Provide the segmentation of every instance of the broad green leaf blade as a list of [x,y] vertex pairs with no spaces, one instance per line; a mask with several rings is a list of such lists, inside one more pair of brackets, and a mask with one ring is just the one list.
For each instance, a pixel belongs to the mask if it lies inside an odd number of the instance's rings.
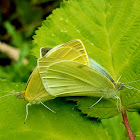
[[[10,138],[12,138],[12,140],[20,140],[24,139],[29,140],[33,139],[36,140],[40,139],[43,140],[43,139],[48,140],[52,139],[55,140],[71,140],[71,139],[75,140],[79,139],[81,140],[85,140],[85,138],[91,140],[97,140],[110,139],[110,137],[105,129],[103,129],[102,124],[98,121],[94,120],[90,120],[87,118],[81,115],[79,111],[74,109],[74,105],[65,101],[63,98],[53,100],[45,102],[46,105],[57,112],[56,114],[55,114],[51,112],[43,106],[41,105],[35,105],[29,106],[29,115],[26,124],[24,124],[25,115],[26,111],[25,110],[25,105],[28,103],[22,99],[18,99],[14,96],[8,96],[10,97],[5,97],[0,99],[0,108],[1,112],[0,119],[0,133],[1,131],[0,139],[6,140]],[[25,84],[15,83],[14,83],[0,79],[0,89],[6,91],[6,90],[11,91],[20,91],[24,90]],[[0,96],[4,95],[7,93],[3,92],[0,92]]]
[[[127,89],[126,91],[121,94],[121,97],[123,105],[128,111],[140,111],[140,91],[135,90],[131,91],[129,90],[131,89]],[[135,85],[136,87],[136,84]]]
[[118,112],[116,101],[116,98],[115,100],[109,99],[102,99],[98,104],[91,108],[90,107],[100,99],[96,97],[97,98],[91,97],[67,97],[68,102],[70,100],[71,100],[76,102],[77,104],[77,106],[76,106],[83,114],[87,114],[88,117],[92,117],[94,116],[95,118],[102,119],[109,118],[117,115],[121,112]]
[[[36,46],[33,51],[36,56],[39,57],[39,49],[44,46],[51,46],[51,47],[76,39],[80,39],[85,46],[89,56],[104,67],[115,81],[122,75],[120,82],[124,82],[124,83],[140,79],[140,46],[139,48],[140,40],[140,32],[138,32],[140,25],[140,1],[136,0],[135,1],[131,0],[117,0],[119,1],[111,0],[72,0],[70,1],[66,1],[61,4],[60,9],[56,9],[51,16],[50,16],[43,22],[42,26],[36,32],[36,36],[34,36],[34,45]],[[122,104],[127,110],[132,111],[136,111],[140,110],[140,93],[135,90],[123,90],[119,93],[121,94]],[[137,82],[132,85],[136,88],[140,88],[140,82]],[[84,102],[84,97],[80,102],[79,100],[78,105],[82,105]],[[83,108],[80,109],[83,111]],[[92,112],[89,113],[92,114]]]

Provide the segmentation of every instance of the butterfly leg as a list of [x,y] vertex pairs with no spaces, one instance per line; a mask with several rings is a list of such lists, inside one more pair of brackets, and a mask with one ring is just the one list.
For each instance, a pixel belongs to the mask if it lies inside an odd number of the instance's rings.
[[99,98],[99,100],[97,100],[92,106],[88,107],[91,108],[101,101],[101,99],[105,96],[101,96],[103,97]]
[[40,102],[41,104],[49,110],[54,113],[57,113],[51,109],[42,102]]
[[[117,100],[117,106],[118,112],[121,112],[121,100],[119,96],[116,95],[114,96]],[[120,102],[120,107],[119,109],[118,103],[118,99]]]
[[122,75],[118,78],[117,82],[119,82],[120,78],[121,80]]
[[25,124],[27,120],[28,114],[28,106],[32,104],[28,103],[26,106],[26,115],[24,123]]

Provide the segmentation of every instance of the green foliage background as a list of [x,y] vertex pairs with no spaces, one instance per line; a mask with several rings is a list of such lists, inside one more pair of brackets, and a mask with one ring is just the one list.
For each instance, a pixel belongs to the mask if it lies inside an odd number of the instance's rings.
[[[140,27],[140,1],[126,0],[122,1],[108,0],[71,0],[61,3],[60,8],[55,10],[43,23],[41,27],[36,31],[36,35],[34,37],[34,44],[33,54],[39,59],[39,48],[46,46],[50,46],[52,47],[74,39],[81,39],[85,46],[89,56],[105,67],[112,77],[116,80],[122,75],[121,82],[127,82],[139,79],[140,75],[140,51],[139,47],[140,41],[140,34],[138,31]],[[73,100],[75,103],[68,102],[63,98],[45,102],[48,106],[57,112],[57,114],[53,114],[41,105],[36,105],[29,107],[29,116],[26,124],[24,125],[26,101],[17,99],[14,97],[10,96],[0,99],[0,108],[1,112],[0,119],[0,131],[2,132],[0,135],[1,139],[8,139],[9,137],[13,137],[13,139],[53,139],[57,140],[74,139],[78,139],[82,140],[89,139],[106,139],[117,139],[115,140],[125,139],[126,133],[124,127],[121,123],[122,119],[120,113],[119,116],[116,106],[116,100],[110,99],[104,99],[92,109],[87,108],[97,101],[97,98],[90,98],[86,97],[78,98],[70,98],[67,100]],[[140,111],[140,93],[136,90],[131,90],[127,89],[120,92],[123,108],[129,111]],[[0,80],[0,90],[7,91],[21,91],[25,89],[25,84],[15,83],[3,80]],[[136,134],[140,134],[139,114],[135,112],[128,113],[128,118],[132,127],[132,131]],[[99,120],[87,118],[86,115],[90,117],[107,118],[118,115],[114,118]],[[140,85],[140,82],[130,84],[138,89]],[[8,94],[1,91],[1,95]],[[5,26],[9,26],[8,22]],[[78,104],[74,107],[76,103]],[[76,108],[80,110],[79,112]]]
[[[16,48],[20,49],[20,57],[18,61],[19,62],[15,62],[9,58],[10,57],[0,51],[0,77],[3,78],[16,82],[25,82],[27,81],[29,76],[33,70],[36,65],[36,60],[34,56],[33,56],[31,52],[32,46],[32,37],[34,33],[38,26],[41,26],[42,21],[45,20],[47,15],[51,14],[52,10],[59,6],[59,5],[62,0],[38,0],[40,1],[34,0],[15,0],[5,0],[7,1],[2,0],[1,2],[0,0],[0,41],[5,43],[15,48]],[[23,64],[23,59],[29,60],[27,64]]]

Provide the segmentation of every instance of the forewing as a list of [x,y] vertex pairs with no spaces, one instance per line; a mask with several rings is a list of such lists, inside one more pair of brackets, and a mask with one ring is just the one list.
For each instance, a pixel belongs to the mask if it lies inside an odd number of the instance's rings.
[[43,83],[45,83],[44,87],[51,95],[56,96],[60,96],[58,97],[65,96],[102,96],[103,94],[112,93],[113,89],[114,91],[114,86],[112,82],[103,75],[97,71],[89,67],[78,62],[61,59],[51,58],[40,58],[38,61],[38,66],[39,72],[41,76]]
[[49,94],[45,89],[41,81],[41,80],[37,67],[33,72],[31,76],[30,77],[29,81],[26,87],[25,94],[25,98],[28,102],[32,103],[36,101],[34,100],[39,101],[47,100],[55,98]]
[[83,44],[80,40],[76,39],[78,40],[74,40],[61,45],[57,46],[53,48],[47,53],[46,54],[44,57],[48,57],[63,58],[61,59],[76,61],[88,66],[89,66],[89,62],[88,58],[87,53]]

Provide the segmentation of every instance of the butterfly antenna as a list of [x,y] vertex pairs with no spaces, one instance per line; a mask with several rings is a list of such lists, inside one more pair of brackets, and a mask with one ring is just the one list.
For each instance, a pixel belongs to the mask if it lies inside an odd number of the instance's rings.
[[132,86],[127,85],[123,85],[128,89],[134,89],[138,91],[140,91],[140,90]]
[[4,92],[8,93],[6,92],[11,93],[16,94],[20,92],[18,92],[6,91],[0,90],[0,92]]
[[6,92],[11,93],[13,94],[7,94],[0,97],[1,98],[11,95],[15,95],[16,94],[20,92],[18,92],[6,91],[0,90],[0,92],[4,92],[8,93]]
[[0,97],[1,98],[11,95],[15,95],[13,94],[8,94]]
[[100,97],[102,98],[98,98],[100,99],[98,100],[91,106],[88,108],[91,108],[101,101],[104,96]]
[[140,79],[138,80],[137,80],[125,83],[123,84],[127,84],[136,82],[140,81]]
[[24,123],[25,124],[27,120],[28,114],[28,106],[32,104],[28,103],[26,106],[26,115]]
[[57,113],[51,109],[42,102],[40,102],[41,104],[49,110],[54,113]]
[[121,80],[122,75],[118,78],[117,82],[119,82],[120,78]]
[[[121,100],[119,96],[115,95],[115,97],[117,100],[117,106],[118,112],[121,112]],[[120,102],[120,107],[119,109],[118,103],[118,99]]]

